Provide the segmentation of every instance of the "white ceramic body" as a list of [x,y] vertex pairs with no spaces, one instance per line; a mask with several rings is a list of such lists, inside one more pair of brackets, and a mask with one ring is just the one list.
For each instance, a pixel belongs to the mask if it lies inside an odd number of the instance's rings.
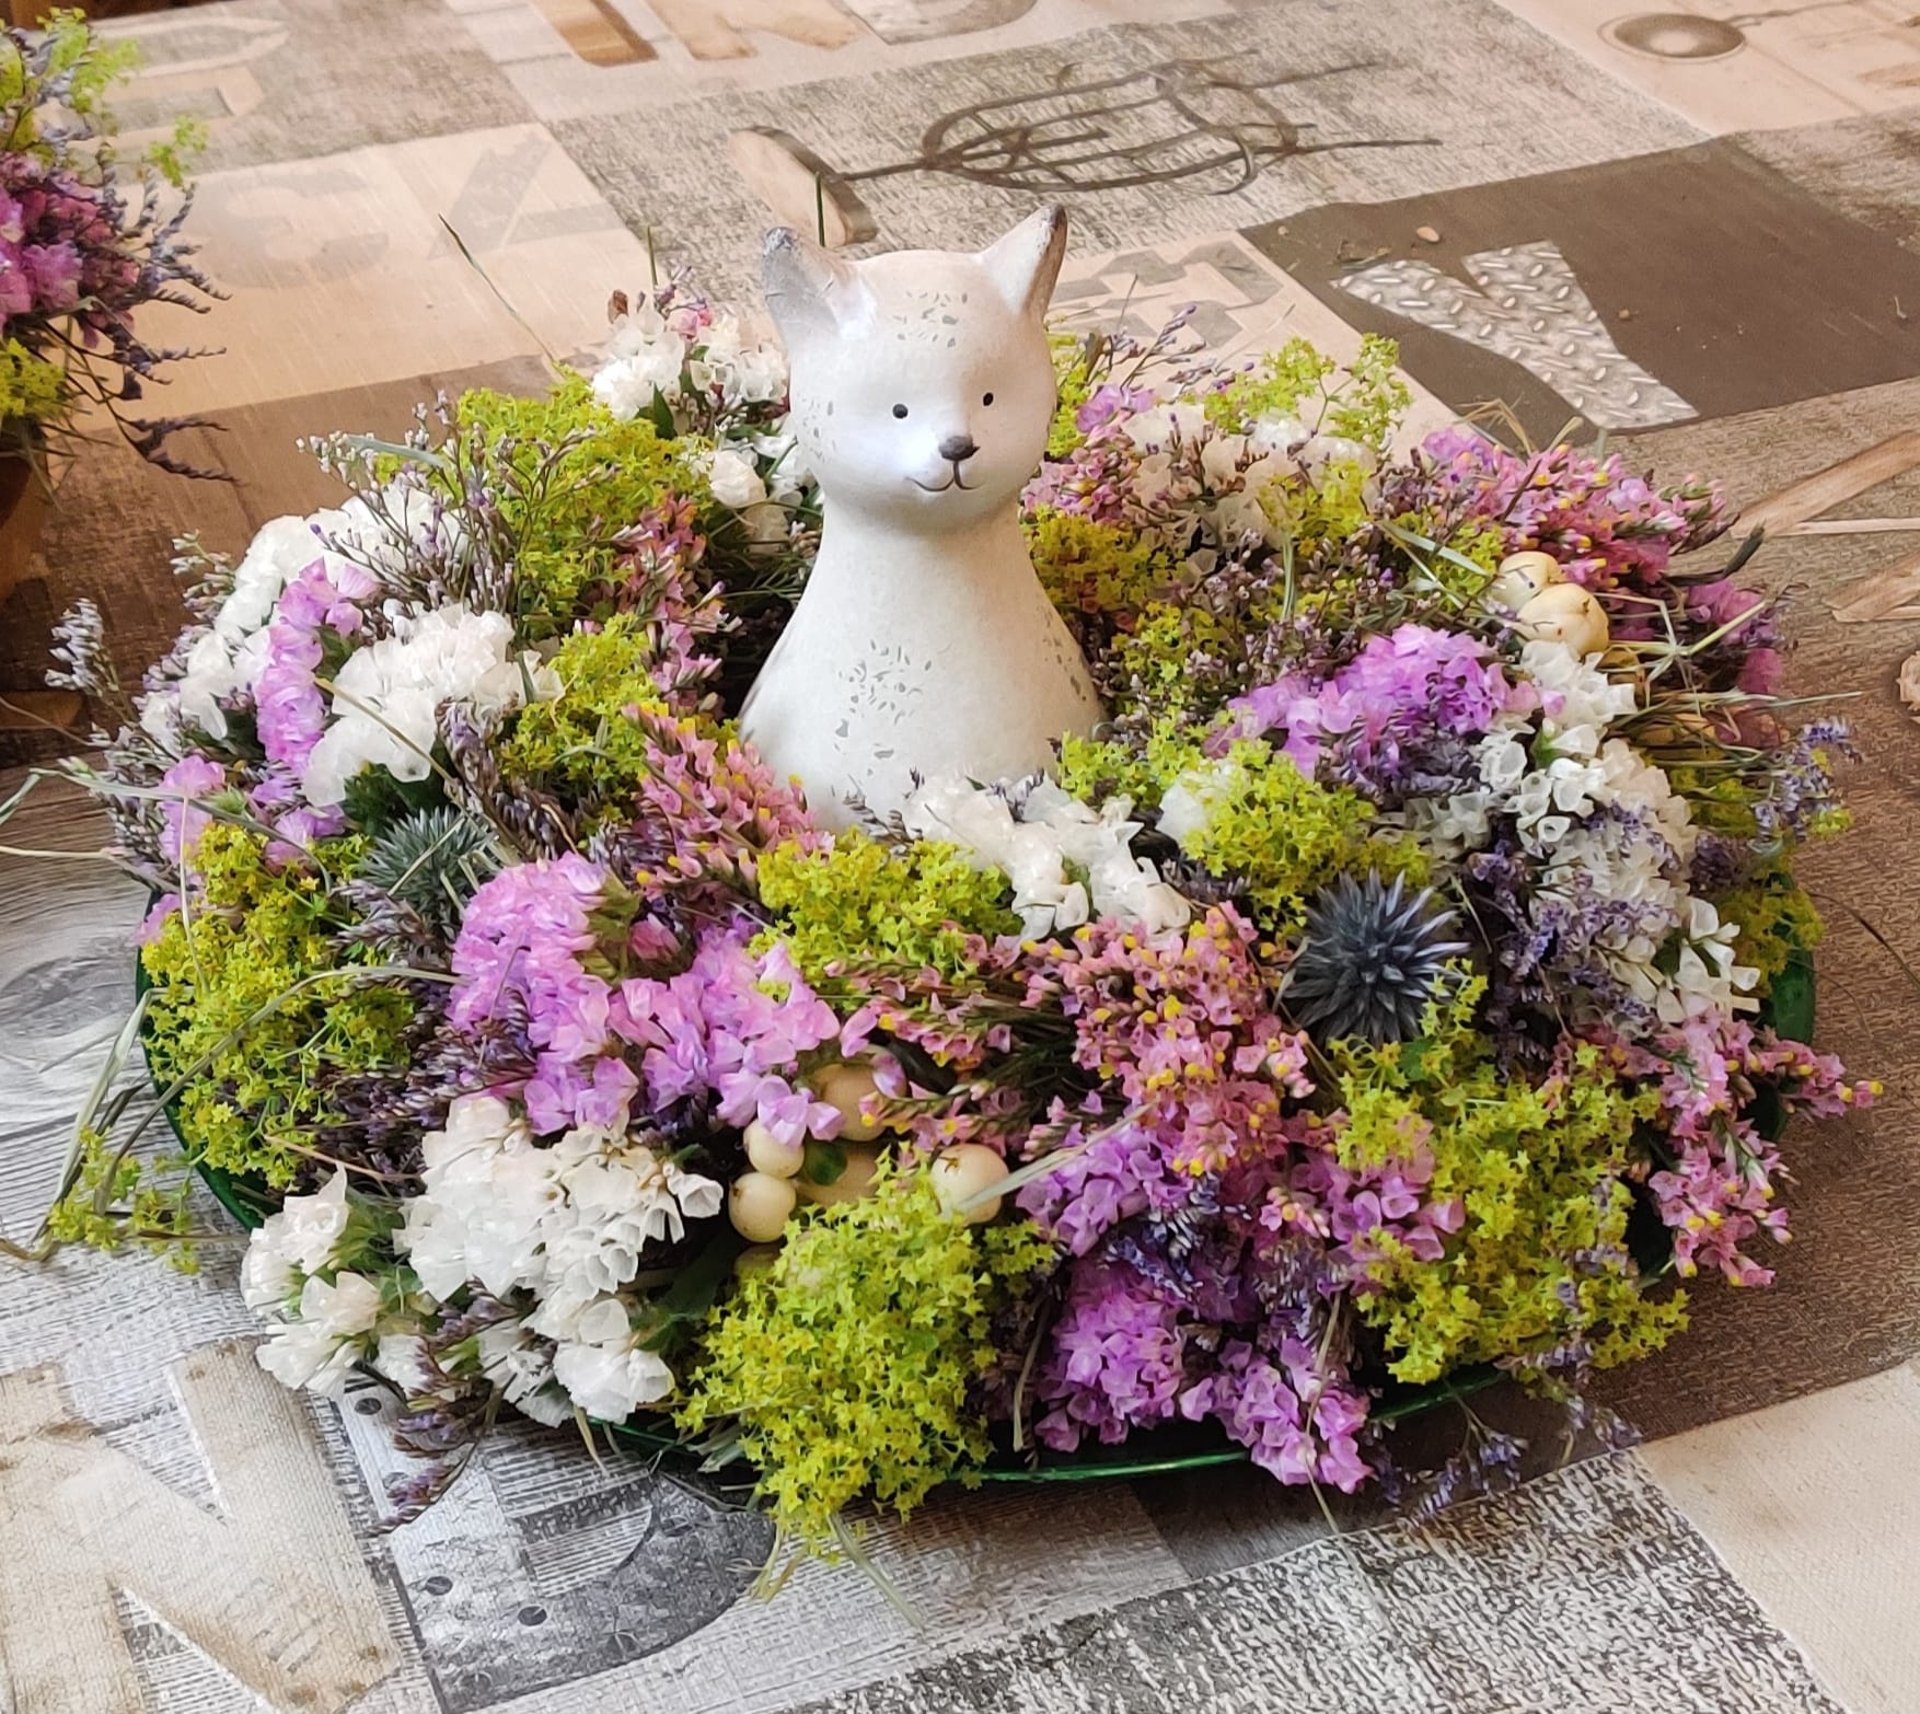
[[1018,521],[1018,495],[1039,463],[1056,400],[1043,317],[1064,248],[1064,216],[1047,209],[979,255],[908,251],[850,263],[783,231],[768,239],[767,298],[789,349],[793,432],[823,495],[823,542],[805,594],[752,690],[742,715],[743,731],[778,772],[799,778],[818,820],[846,826],[860,805],[883,818],[901,806],[918,776],[960,772],[983,782],[1045,770],[1062,735],[1090,730],[1102,713],[1083,659],[1037,581]]

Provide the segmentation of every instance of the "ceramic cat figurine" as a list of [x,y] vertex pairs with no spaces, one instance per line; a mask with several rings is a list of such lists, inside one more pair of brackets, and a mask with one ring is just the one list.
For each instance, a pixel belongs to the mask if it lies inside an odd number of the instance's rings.
[[1018,497],[1043,451],[1057,396],[1043,316],[1066,248],[1065,213],[1050,207],[979,253],[903,252],[852,262],[779,228],[765,242],[765,291],[790,359],[791,429],[823,492],[823,540],[804,595],[751,691],[741,726],[777,773],[800,778],[817,819],[834,828],[850,823],[857,803],[883,817],[901,806],[919,775],[963,774],[983,782],[1045,770],[1059,737],[1089,731],[1103,714],[1084,660],[1038,582],[1018,519]]

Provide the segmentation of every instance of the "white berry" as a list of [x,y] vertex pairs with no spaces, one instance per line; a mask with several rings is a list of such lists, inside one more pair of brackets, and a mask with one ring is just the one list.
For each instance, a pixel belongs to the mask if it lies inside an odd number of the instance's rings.
[[[1009,1176],[1009,1167],[993,1149],[981,1144],[963,1143],[948,1148],[935,1158],[930,1170],[935,1195],[942,1209],[950,1214]],[[997,1217],[1002,1199],[997,1196],[967,1210],[963,1216],[969,1224],[985,1224]]]
[[1503,559],[1494,578],[1488,586],[1485,597],[1487,606],[1497,611],[1516,613],[1535,597],[1548,588],[1565,582],[1564,574],[1556,560],[1549,554],[1535,549],[1512,554]]
[[841,1113],[844,1123],[839,1137],[847,1142],[871,1142],[880,1135],[882,1126],[862,1115],[861,1102],[876,1092],[876,1082],[871,1067],[861,1062],[845,1062],[826,1067],[811,1079],[818,1098]]
[[790,1179],[800,1171],[805,1159],[804,1141],[784,1142],[757,1119],[748,1123],[743,1134],[745,1150],[752,1167],[759,1172],[780,1179]]
[[878,1152],[872,1149],[850,1146],[844,1148],[846,1165],[840,1176],[829,1183],[817,1183],[804,1176],[793,1181],[800,1197],[810,1204],[826,1206],[863,1197],[870,1189],[878,1170]]
[[1525,604],[1516,615],[1515,629],[1529,639],[1561,642],[1582,660],[1609,647],[1610,629],[1604,609],[1591,593],[1575,583],[1553,584]]
[[796,1205],[796,1192],[791,1181],[753,1170],[733,1181],[729,1194],[729,1217],[736,1231],[752,1243],[771,1243],[779,1238]]

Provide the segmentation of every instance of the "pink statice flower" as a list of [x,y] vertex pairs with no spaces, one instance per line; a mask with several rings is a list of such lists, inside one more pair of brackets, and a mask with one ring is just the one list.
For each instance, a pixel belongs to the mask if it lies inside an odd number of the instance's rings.
[[1219,1172],[1234,1162],[1263,1159],[1290,1140],[1286,1103],[1308,1088],[1299,1038],[1274,1013],[1253,951],[1254,925],[1223,904],[1184,929],[1142,934],[1109,921],[1087,924],[1069,942],[1039,942],[1026,983],[1025,1005],[1036,1010],[1058,1009],[1075,1025],[1074,1063],[1101,1078],[1108,1092],[1099,1124],[1074,1116],[1056,1170],[1030,1183],[1019,1194],[1020,1204],[1073,1253],[1086,1254],[1112,1225],[1150,1207],[1169,1207],[1184,1199],[1194,1177]]
[[1673,557],[1711,541],[1727,527],[1732,517],[1717,487],[1690,477],[1675,488],[1660,488],[1629,470],[1619,453],[1599,457],[1562,444],[1531,455],[1513,451],[1466,427],[1455,427],[1429,435],[1420,452],[1434,484],[1464,513],[1498,523],[1505,552],[1540,549],[1553,555],[1569,579],[1599,591],[1620,587],[1647,593],[1657,590]]
[[757,1118],[784,1142],[837,1136],[844,1120],[838,1110],[812,1097],[799,1082],[802,1059],[841,1037],[841,1021],[807,986],[782,942],[755,957],[738,930],[726,929],[704,935],[687,970],[668,978],[634,977],[625,981],[614,998],[609,1023],[616,1036],[638,1049],[646,1099],[654,1111],[690,1100],[708,1101],[720,1121],[740,1128]]
[[161,855],[178,869],[189,862],[192,850],[214,817],[196,801],[211,797],[226,787],[226,772],[220,763],[196,753],[181,758],[166,770],[159,782],[160,791],[170,794],[162,806]]
[[639,790],[634,834],[655,859],[636,880],[643,889],[679,890],[702,884],[736,890],[751,883],[761,853],[790,841],[811,850],[821,838],[793,787],[777,778],[758,753],[728,729],[653,709],[635,707],[630,715],[645,735],[647,770]]
[[1050,1335],[1046,1357],[1037,1371],[1036,1396],[1053,1407],[1035,1423],[1035,1435],[1046,1447],[1071,1452],[1088,1433],[1109,1445],[1124,1440],[1133,1430],[1174,1420],[1186,1379],[1185,1344],[1179,1308],[1151,1290],[1129,1269],[1099,1260],[1077,1262],[1070,1272],[1066,1301]]
[[267,757],[300,779],[326,725],[327,701],[316,680],[326,652],[326,634],[345,639],[363,634],[364,606],[379,594],[380,585],[371,573],[338,558],[321,557],[291,581],[280,595],[268,630],[265,661],[255,687],[257,730]]
[[482,884],[467,905],[450,960],[456,978],[447,1013],[454,1028],[471,1031],[488,1024],[505,1024],[521,1031],[533,1058],[533,1076],[507,1092],[521,1094],[533,1129],[541,1135],[577,1124],[616,1128],[623,1125],[639,1080],[624,1062],[611,1028],[614,985],[594,966],[603,931],[595,918],[614,889],[609,872],[581,856],[571,855],[512,866]]
[[1751,1115],[1760,1090],[1769,1089],[1785,1112],[1827,1117],[1870,1104],[1880,1091],[1875,1083],[1849,1080],[1837,1059],[1738,1019],[1704,1013],[1662,1033],[1639,1049],[1621,1049],[1630,1070],[1657,1080],[1672,1163],[1647,1179],[1661,1218],[1673,1234],[1675,1265],[1683,1276],[1714,1267],[1734,1286],[1769,1285],[1774,1274],[1747,1252],[1745,1245],[1763,1233],[1780,1243],[1789,1239],[1787,1211],[1776,1200],[1786,1171],[1779,1150],[1757,1127]]

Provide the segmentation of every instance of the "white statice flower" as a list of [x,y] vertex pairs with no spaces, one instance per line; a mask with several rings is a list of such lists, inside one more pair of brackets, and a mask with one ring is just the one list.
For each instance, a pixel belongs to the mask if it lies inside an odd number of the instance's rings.
[[1541,731],[1558,755],[1596,755],[1608,726],[1636,712],[1638,698],[1632,684],[1616,682],[1556,642],[1529,641],[1521,650],[1520,674],[1535,684],[1543,695]]
[[1379,455],[1375,448],[1362,441],[1329,433],[1313,433],[1295,451],[1295,456],[1311,477],[1316,477],[1332,464],[1355,464],[1370,473],[1378,467]]
[[330,1281],[309,1276],[301,1290],[295,1319],[280,1328],[255,1352],[259,1365],[290,1388],[306,1387],[321,1393],[336,1392],[356,1362],[369,1354],[380,1312],[379,1286],[361,1274],[342,1271]]
[[1260,498],[1268,488],[1297,474],[1296,465],[1283,449],[1260,450],[1248,434],[1208,434],[1197,443],[1201,474],[1215,497],[1200,509],[1220,543],[1232,544],[1250,537],[1272,539],[1277,531]]
[[624,1344],[563,1343],[556,1348],[553,1363],[554,1376],[578,1408],[591,1417],[608,1422],[620,1422],[641,1406],[661,1401],[671,1394],[675,1380],[669,1367],[658,1355],[637,1347],[630,1339]]
[[1133,495],[1140,505],[1149,508],[1169,508],[1178,506],[1192,499],[1198,491],[1196,484],[1176,467],[1172,454],[1163,450],[1149,453],[1136,464],[1132,482]]
[[[1686,800],[1674,792],[1666,775],[1621,739],[1607,739],[1594,763],[1582,764],[1584,798],[1579,817],[1546,815],[1534,824],[1528,841],[1549,857],[1541,876],[1543,890],[1621,907],[1592,949],[1624,988],[1668,1024],[1711,1010],[1724,1014],[1752,1009],[1759,971],[1735,963],[1736,925],[1722,923],[1712,902],[1693,896],[1686,881],[1698,838]],[[1618,810],[1621,814],[1600,816],[1600,809]]]
[[1536,852],[1551,849],[1564,838],[1575,820],[1587,816],[1596,806],[1605,785],[1605,772],[1598,762],[1575,756],[1556,756],[1543,767],[1531,770],[1517,781],[1505,806],[1514,816],[1523,843]]
[[338,1168],[317,1193],[288,1195],[279,1209],[251,1234],[241,1273],[242,1294],[250,1309],[263,1310],[284,1308],[306,1278],[328,1267],[349,1220],[346,1173]]
[[[178,684],[169,684],[135,697],[139,727],[162,749],[174,755],[180,754],[189,746],[181,711]],[[225,718],[222,712],[220,731],[213,736],[224,736]]]
[[804,473],[800,468],[791,435],[783,435],[755,437],[717,447],[706,456],[705,473],[714,498],[739,514],[753,542],[768,545],[786,542],[790,529],[789,508],[802,500]]
[[784,507],[791,507],[801,503],[815,480],[799,449],[796,438],[783,420],[776,429],[748,437],[747,443],[751,447],[770,498]]
[[1056,927],[1071,927],[1088,920],[1090,904],[1085,887],[1067,875],[1058,842],[1045,826],[1021,824],[1005,796],[976,786],[962,776],[948,775],[924,783],[910,795],[901,811],[904,829],[916,838],[944,841],[964,850],[977,869],[998,868],[1007,874],[1014,893],[1014,909],[1021,914],[1027,933],[1041,936]]
[[1712,902],[1695,897],[1688,900],[1688,917],[1682,933],[1675,972],[1655,1003],[1663,1021],[1679,1025],[1690,1017],[1711,1012],[1723,1014],[1756,1010],[1759,1002],[1754,993],[1762,977],[1759,969],[1735,963],[1735,945],[1740,925],[1722,922]]
[[615,1421],[672,1390],[672,1373],[656,1356],[635,1349],[625,1293],[645,1266],[647,1253],[683,1239],[687,1220],[716,1218],[724,1209],[725,1187],[668,1159],[645,1138],[583,1126],[569,1131],[550,1146],[536,1145],[522,1120],[498,1098],[474,1095],[453,1102],[444,1128],[423,1138],[423,1190],[409,1205],[396,1241],[428,1294],[444,1302],[472,1283],[502,1301],[523,1292],[533,1300],[526,1315],[484,1332],[478,1346],[482,1370],[519,1407],[543,1422],[570,1412],[549,1386],[557,1382],[580,1408]]
[[170,751],[183,749],[183,727],[186,722],[216,741],[225,738],[229,728],[222,700],[242,692],[253,692],[266,663],[269,633],[261,628],[234,644],[211,628],[195,639],[186,654],[182,677],[141,699],[141,726]]
[[643,295],[630,311],[614,320],[605,359],[590,381],[595,399],[619,420],[632,420],[651,410],[656,393],[670,403],[681,396],[682,378],[687,362],[688,343],[672,329],[651,301]]
[[308,520],[315,534],[333,550],[328,557],[356,565],[385,584],[406,567],[412,549],[441,560],[459,560],[469,545],[465,527],[459,517],[447,511],[442,500],[419,484],[395,480],[382,489],[378,508],[360,495],[351,496],[341,507],[323,510]]
[[1199,444],[1199,456],[1202,473],[1214,489],[1224,491],[1256,485],[1255,465],[1272,458],[1274,474],[1282,474],[1285,470],[1282,454],[1255,455],[1249,451],[1249,437],[1242,434],[1211,434]]
[[740,511],[767,501],[769,492],[752,456],[727,446],[716,447],[708,456],[705,473],[714,496],[720,503]]
[[1625,807],[1644,817],[1672,849],[1680,866],[1691,866],[1699,838],[1686,799],[1674,791],[1668,774],[1625,740],[1610,738],[1602,746],[1598,760],[1604,779],[1595,794],[1597,802]]
[[496,1297],[545,1277],[540,1253],[542,1220],[561,1196],[547,1152],[536,1147],[525,1125],[501,1099],[469,1094],[452,1102],[444,1128],[423,1136],[423,1190],[406,1204],[404,1223],[396,1234],[396,1246],[407,1256],[426,1293],[443,1302],[474,1281]]
[[567,1133],[547,1151],[563,1199],[551,1208],[541,1226],[543,1278],[537,1283],[543,1306],[533,1325],[554,1338],[570,1330],[567,1318],[632,1281],[640,1270],[642,1254],[650,1246],[679,1241],[685,1235],[685,1217],[703,1218],[719,1214],[726,1194],[717,1181],[679,1170],[644,1143],[584,1126]]
[[1158,404],[1145,411],[1135,413],[1126,418],[1123,425],[1124,431],[1135,447],[1147,452],[1161,452],[1175,440],[1192,443],[1204,437],[1209,429],[1203,406],[1187,401],[1174,401]]
[[1250,424],[1246,437],[1247,444],[1257,456],[1276,454],[1290,457],[1310,439],[1311,432],[1301,420],[1290,415],[1270,413],[1257,418]]
[[[1596,808],[1617,802],[1665,810],[1676,804],[1662,772],[1643,763],[1629,744],[1606,736],[1609,726],[1636,710],[1636,693],[1555,645],[1529,643],[1522,652],[1522,672],[1538,686],[1544,702],[1535,733],[1533,716],[1504,712],[1474,746],[1477,787],[1444,800],[1415,801],[1407,822],[1434,854],[1446,860],[1485,843],[1495,816],[1512,814],[1524,845],[1537,855],[1554,849],[1576,824]],[[1693,846],[1681,804],[1677,821],[1670,814],[1662,828],[1689,857]]]
[[409,1396],[417,1396],[433,1385],[435,1380],[434,1370],[428,1359],[425,1340],[417,1333],[389,1333],[377,1338],[372,1358],[373,1368]]
[[400,781],[417,781],[427,777],[442,704],[465,702],[483,716],[498,715],[531,700],[548,700],[560,694],[559,678],[531,651],[512,654],[513,626],[506,614],[470,611],[460,602],[400,621],[396,633],[353,652],[333,675],[332,721],[312,750],[303,787],[309,802],[318,808],[341,803],[349,780],[367,766],[381,766]]
[[738,317],[721,311],[699,337],[700,355],[689,364],[689,374],[695,386],[703,390],[717,389],[727,406],[776,402],[786,395],[788,380],[786,357],[777,345],[749,339]]
[[550,1343],[533,1335],[522,1320],[514,1319],[489,1324],[476,1336],[476,1350],[482,1375],[501,1392],[507,1401],[533,1420],[551,1428],[561,1426],[572,1420],[572,1407],[554,1385],[553,1349]]
[[1191,856],[1194,840],[1210,825],[1215,807],[1244,786],[1245,772],[1242,764],[1223,758],[1186,770],[1163,792],[1157,819],[1158,830]]
[[1094,917],[1118,920],[1151,932],[1186,926],[1193,914],[1190,902],[1161,877],[1155,864],[1132,853],[1132,841],[1145,824],[1131,817],[1131,801],[1124,797],[1109,798],[1097,812],[1052,781],[1043,779],[1029,791],[1020,811],[1023,823],[1043,825],[1053,836],[1067,865],[1084,874]]
[[326,547],[309,516],[287,515],[270,520],[259,529],[233,571],[231,589],[213,618],[213,629],[232,647],[268,624],[283,588],[309,566],[325,557]]
[[[184,662],[184,672],[171,688],[171,696],[149,699],[166,707],[165,714],[156,710],[155,719],[165,720],[176,729],[180,721],[189,722],[214,739],[225,738],[228,729],[225,712],[219,703],[242,687],[229,642],[216,630],[208,629],[190,646]],[[147,710],[143,709],[142,721],[149,731]]]
[[1163,879],[1150,860],[1134,856],[1130,843],[1143,824],[1129,819],[1130,805],[1126,799],[1112,799],[1097,812],[1048,780],[1029,789],[1017,815],[1006,795],[976,786],[956,775],[925,782],[910,796],[902,812],[903,825],[914,837],[947,841],[965,850],[978,868],[998,868],[1008,875],[1025,934],[1038,937],[1097,918],[1118,920],[1151,931],[1183,926],[1191,917],[1190,903]]
[[1496,800],[1503,801],[1516,791],[1530,770],[1531,758],[1528,732],[1503,724],[1486,733],[1475,746],[1476,769],[1481,783]]
[[1453,863],[1469,852],[1483,848],[1492,837],[1494,817],[1504,809],[1503,799],[1487,788],[1458,791],[1446,796],[1416,797],[1408,801],[1399,818],[1425,851],[1443,863]]

